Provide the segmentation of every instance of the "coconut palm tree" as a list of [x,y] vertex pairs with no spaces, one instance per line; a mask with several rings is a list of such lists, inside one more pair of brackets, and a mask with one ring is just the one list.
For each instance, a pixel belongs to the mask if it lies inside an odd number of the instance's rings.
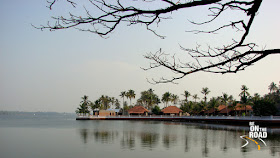
[[217,109],[219,105],[219,98],[212,97],[209,102],[208,107],[208,109],[214,109],[214,114],[215,114]]
[[124,98],[126,95],[126,91],[122,91],[120,95],[121,98],[123,98],[123,107],[124,105]]
[[82,99],[81,103],[84,104],[88,105],[89,103],[88,96],[84,95],[84,96],[80,98]]
[[249,90],[246,85],[242,85],[241,88],[241,93],[238,95],[242,98],[240,100],[243,105],[245,108],[245,112],[247,115],[247,111],[246,106],[249,101],[250,92],[249,94],[248,90]]
[[196,93],[195,95],[194,93],[193,98],[195,101],[196,104],[196,100],[199,99],[200,99]]
[[172,102],[176,105],[179,99],[179,96],[175,94],[172,94],[170,100]]
[[256,103],[259,99],[260,101],[261,97],[259,93],[254,93],[254,96],[251,98],[253,103]]
[[204,87],[204,89],[203,87],[201,92],[204,96],[204,102],[207,103],[207,96],[210,92],[209,88],[208,87]]
[[189,114],[194,113],[193,108],[194,110],[195,103],[191,101],[187,102],[182,102],[180,108],[182,110],[184,111],[182,112],[188,112]]
[[165,103],[165,107],[167,107],[168,103],[171,99],[171,93],[169,92],[165,92],[163,95],[161,100],[163,100],[161,101]]
[[188,102],[188,97],[192,96],[191,95],[190,92],[189,92],[186,90],[185,90],[183,95],[185,98],[185,102]]
[[207,110],[207,105],[203,100],[199,102],[198,105],[200,107],[200,111],[203,110]]
[[154,105],[159,105],[157,104],[161,102],[160,101],[157,95],[152,92],[155,90],[150,89],[146,91],[143,91],[140,93],[141,95],[139,99],[137,100],[137,104],[142,105],[146,108],[150,110],[152,109]]
[[110,103],[111,102],[111,98],[107,96],[102,95],[100,98],[101,104],[101,109],[105,109],[105,110],[109,108],[110,108],[109,102]]
[[115,101],[115,107],[116,109],[120,109],[120,102],[117,98]]
[[80,106],[80,107],[77,108],[77,112],[79,113],[83,113],[83,115],[88,114],[86,113],[90,113],[89,108],[90,101],[88,100],[88,96],[84,95],[81,99],[82,99]]
[[126,94],[127,96],[130,100],[130,106],[131,104],[131,99],[133,98],[134,99],[136,95],[134,90],[130,90],[132,89],[128,90],[128,92]]
[[203,111],[203,105],[202,107],[201,103],[195,103],[192,108],[192,114],[198,114],[202,109]]
[[110,98],[111,105],[112,109],[115,104],[115,100],[116,101],[115,97],[110,97]]
[[89,105],[93,112],[93,116],[94,115],[94,111],[99,108],[100,108],[100,105],[101,103],[99,99],[97,100],[93,103],[94,102],[90,102],[90,104]]
[[268,88],[270,91],[270,93],[275,92],[278,90],[277,86],[273,81],[269,86],[269,88]]
[[222,93],[224,94],[220,97],[221,101],[226,107],[227,117],[228,115],[228,103],[230,100],[230,98],[227,93]]
[[241,90],[241,94],[240,92],[239,96],[248,96],[251,94],[247,91],[249,90],[246,85],[242,85]]

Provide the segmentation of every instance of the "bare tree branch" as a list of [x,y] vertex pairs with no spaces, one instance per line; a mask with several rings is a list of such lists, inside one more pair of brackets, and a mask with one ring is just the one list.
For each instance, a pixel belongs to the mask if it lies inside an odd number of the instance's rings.
[[[193,30],[187,32],[214,34],[224,29],[230,28],[241,34],[240,39],[232,39],[232,43],[218,47],[208,46],[205,50],[198,45],[194,48],[185,48],[180,46],[182,50],[186,51],[190,57],[189,61],[182,61],[174,55],[165,54],[161,49],[157,52],[153,53],[148,53],[143,57],[151,61],[149,67],[142,70],[149,70],[162,67],[173,72],[176,77],[155,79],[148,80],[152,83],[162,83],[173,82],[183,78],[188,75],[197,72],[224,73],[235,73],[244,69],[269,55],[280,54],[280,49],[265,49],[257,50],[257,44],[251,42],[246,44],[245,41],[248,36],[254,20],[263,0],[195,0],[184,1],[160,0],[138,0],[137,3],[145,3],[156,2],[163,5],[152,6],[154,9],[144,9],[136,5],[130,5],[126,1],[116,0],[88,0],[94,8],[102,13],[99,15],[93,15],[85,7],[86,16],[82,17],[69,13],[68,17],[59,16],[51,18],[56,21],[53,23],[48,22],[45,26],[35,27],[42,30],[47,29],[51,31],[72,28],[97,34],[104,38],[114,31],[121,24],[126,24],[129,26],[139,24],[144,24],[146,29],[162,39],[165,38],[150,27],[154,25],[158,26],[161,21],[167,19],[165,16],[173,12],[193,7],[205,6],[209,6],[208,10],[210,11],[209,20],[201,22],[190,21],[191,24],[198,25],[206,25],[218,19],[226,10],[242,12],[246,18],[232,21],[226,24],[221,25],[212,30]],[[48,1],[50,11],[58,0]],[[74,1],[68,0],[63,0],[74,7],[77,5]],[[81,28],[81,26],[88,26],[88,29]]]
[[[225,56],[224,59],[218,60],[218,62],[209,62],[208,65],[203,66],[200,61],[196,57],[196,63],[191,63],[193,64],[188,63],[172,64],[168,60],[165,54],[160,51],[155,53],[150,53],[144,56],[147,59],[152,61],[152,62],[148,68],[141,68],[146,71],[152,69],[160,67],[164,67],[168,69],[169,69],[176,74],[179,74],[179,77],[173,77],[170,79],[166,79],[162,78],[156,82],[153,78],[154,83],[162,83],[173,82],[186,76],[187,75],[194,73],[203,71],[204,72],[218,73],[222,74],[229,73],[235,73],[242,70],[258,61],[263,58],[269,55],[274,54],[280,54],[280,49],[267,49],[269,50],[253,51],[248,51],[238,55],[231,57]],[[172,58],[173,63],[175,63],[175,59],[173,55],[171,58]]]
[[[84,29],[78,28],[82,31],[87,31],[93,33],[103,36],[107,35],[113,31],[121,23],[128,23],[129,25],[138,24],[145,24],[148,26],[153,23],[154,23],[157,18],[159,20],[164,19],[159,15],[170,13],[177,10],[198,6],[213,4],[222,0],[210,0],[192,1],[181,3],[176,4],[169,0],[161,0],[162,2],[171,4],[173,5],[163,8],[159,5],[159,9],[149,10],[145,10],[137,8],[133,6],[125,6],[121,4],[119,0],[117,0],[117,4],[111,4],[109,0],[108,4],[105,0],[89,0],[91,4],[104,13],[103,15],[95,17],[91,15],[84,17],[76,16],[70,13],[69,17],[67,18],[61,16],[52,18],[57,21],[53,24],[47,23],[49,24],[45,26],[35,27],[42,30],[47,29],[51,31],[55,30],[64,29],[75,28],[84,25],[89,24],[93,27],[90,29]],[[49,7],[51,10],[53,6],[58,0],[54,0],[47,3],[50,3]],[[159,35],[155,31],[147,27],[147,30],[152,31],[155,35]],[[77,4],[73,2],[68,0],[66,1],[70,3],[74,6]],[[158,36],[162,38],[164,36]]]

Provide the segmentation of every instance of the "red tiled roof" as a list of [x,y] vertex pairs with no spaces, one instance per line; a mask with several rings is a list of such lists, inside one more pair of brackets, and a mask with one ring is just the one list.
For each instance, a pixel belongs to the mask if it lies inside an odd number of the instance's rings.
[[[235,110],[231,108],[228,108],[228,112],[235,111],[245,111],[245,107],[241,104],[239,102],[236,106]],[[249,111],[253,111],[252,106],[248,105],[246,105],[246,110]],[[226,108],[222,109],[219,113],[227,113],[226,110]]]
[[127,111],[129,112],[127,113],[131,113],[142,114],[146,112],[149,112],[149,110],[148,110],[142,106],[135,106]]
[[227,114],[227,112],[230,113],[231,111],[235,111],[229,108],[226,109],[225,107],[224,109],[222,109],[219,113]]
[[208,113],[207,114],[215,112],[214,111],[214,109],[212,109],[204,111],[204,113]]
[[219,105],[217,109],[218,110],[214,110],[213,108],[206,111],[203,113],[209,113],[207,114],[212,113],[223,110],[223,108],[224,110],[226,106],[224,105]]
[[220,111],[225,108],[227,107],[224,105],[219,105],[218,110],[219,111]]
[[175,106],[170,106],[168,107],[167,107],[162,110],[160,110],[164,113],[173,113],[171,114],[175,113],[178,114],[180,112],[184,112],[182,110]]
[[[245,111],[245,106],[241,104],[237,104],[236,109],[234,110],[239,111]],[[248,105],[246,105],[246,110],[249,111],[253,111],[252,106]]]

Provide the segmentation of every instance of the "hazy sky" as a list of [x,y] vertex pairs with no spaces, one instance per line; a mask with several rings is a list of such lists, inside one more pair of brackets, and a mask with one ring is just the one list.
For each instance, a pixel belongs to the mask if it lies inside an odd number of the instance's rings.
[[[168,71],[161,70],[145,72],[139,67],[147,67],[149,62],[142,56],[149,52],[154,52],[162,48],[166,53],[183,55],[185,53],[179,48],[179,44],[185,47],[194,48],[197,43],[202,44],[221,45],[224,40],[236,36],[236,32],[211,36],[207,35],[195,35],[185,31],[197,28],[188,22],[188,20],[204,21],[208,13],[206,8],[194,8],[181,12],[172,12],[173,19],[162,22],[157,30],[160,34],[167,36],[164,40],[157,37],[140,25],[129,27],[121,24],[108,39],[104,39],[94,34],[78,31],[74,29],[50,32],[46,30],[42,31],[33,28],[31,24],[37,25],[46,24],[52,15],[59,15],[67,13],[65,4],[55,6],[52,12],[46,8],[47,3],[43,0],[0,0],[0,17],[1,21],[0,32],[0,110],[35,111],[45,111],[74,112],[83,95],[88,95],[90,100],[94,101],[99,98],[102,94],[116,97],[120,99],[119,95],[121,91],[132,89],[136,91],[136,98],[133,102],[139,97],[139,93],[150,88],[154,89],[161,99],[162,94],[167,91],[179,95],[182,100],[183,91],[187,90],[192,94],[198,94],[202,99],[201,87],[208,87],[211,92],[208,96],[220,96],[224,92],[231,94],[239,101],[240,86],[246,84],[251,94],[256,93],[264,94],[268,92],[268,85],[272,82],[279,83],[280,79],[279,67],[280,55],[269,56],[243,71],[236,74],[221,75],[205,73],[199,73],[188,76],[179,81],[177,85],[167,84],[152,85],[146,82],[146,78],[160,77],[169,75]],[[248,42],[255,42],[262,48],[279,48],[280,23],[279,19],[280,11],[280,0],[263,1],[258,15],[253,23]],[[228,12],[225,17],[236,18],[239,14]],[[216,26],[222,21],[212,24]],[[206,27],[212,28],[212,25]]]

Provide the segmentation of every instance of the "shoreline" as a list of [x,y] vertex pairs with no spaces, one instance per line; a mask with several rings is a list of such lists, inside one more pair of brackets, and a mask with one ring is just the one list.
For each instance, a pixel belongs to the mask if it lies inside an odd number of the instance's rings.
[[241,125],[248,125],[250,121],[251,122],[254,122],[259,125],[279,126],[280,128],[280,117],[278,116],[264,116],[260,117],[254,116],[245,116],[247,117],[239,116],[166,116],[162,115],[158,116],[122,116],[118,115],[120,116],[78,116],[77,115],[76,120],[128,120],[149,121],[167,121],[188,122],[213,123],[222,124],[226,124],[230,125],[234,124]]

